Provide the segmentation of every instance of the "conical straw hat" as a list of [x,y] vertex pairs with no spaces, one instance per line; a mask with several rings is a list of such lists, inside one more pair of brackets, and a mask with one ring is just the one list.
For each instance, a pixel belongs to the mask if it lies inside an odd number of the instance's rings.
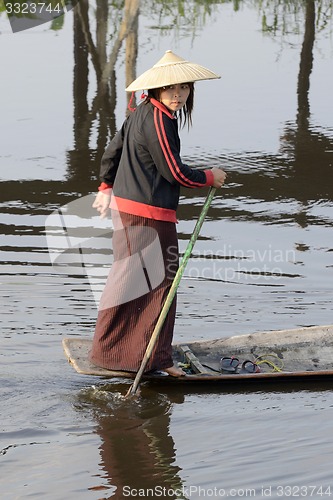
[[206,68],[202,66],[188,61],[175,54],[169,49],[165,54],[153,67],[142,74],[127,87],[126,91],[130,92],[142,90],[147,90],[162,87],[179,83],[195,82],[200,80],[217,79],[221,77]]

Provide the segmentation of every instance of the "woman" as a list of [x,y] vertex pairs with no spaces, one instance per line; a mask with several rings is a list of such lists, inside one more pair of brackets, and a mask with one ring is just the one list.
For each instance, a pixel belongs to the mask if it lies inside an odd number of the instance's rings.
[[[102,182],[93,206],[104,216],[110,205],[114,229],[113,242],[114,262],[101,298],[90,360],[96,365],[113,370],[138,371],[146,348],[178,267],[178,243],[175,225],[180,186],[195,188],[208,186],[221,187],[227,175],[221,169],[195,170],[190,168],[181,161],[177,117],[182,125],[190,124],[193,105],[194,81],[219,78],[216,74],[201,66],[188,62],[168,50],[157,64],[137,78],[126,90],[133,92],[144,89],[149,91],[144,101],[126,120],[107,148],[102,158],[100,178]],[[185,373],[172,363],[172,341],[176,310],[175,298],[165,321],[156,346],[145,371],[163,370],[172,376],[181,376]]]

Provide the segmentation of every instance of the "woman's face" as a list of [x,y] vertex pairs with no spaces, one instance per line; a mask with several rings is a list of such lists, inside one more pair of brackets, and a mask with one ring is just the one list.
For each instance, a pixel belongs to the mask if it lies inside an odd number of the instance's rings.
[[176,84],[165,87],[161,90],[160,97],[160,102],[162,103],[173,113],[181,109],[185,104],[190,93],[190,87],[188,83],[184,83],[182,84]]

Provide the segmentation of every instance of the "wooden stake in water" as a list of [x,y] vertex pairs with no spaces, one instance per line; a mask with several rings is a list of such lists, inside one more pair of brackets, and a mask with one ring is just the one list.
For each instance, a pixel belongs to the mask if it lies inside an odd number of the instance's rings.
[[142,376],[155,346],[165,320],[172,303],[175,296],[188,261],[190,257],[195,243],[198,237],[206,215],[210,206],[216,190],[216,188],[211,187],[208,193],[203,207],[189,242],[186,249],[182,260],[172,284],[166,299],[147,347],[139,369],[133,383],[130,388],[125,397],[134,396],[136,392]]

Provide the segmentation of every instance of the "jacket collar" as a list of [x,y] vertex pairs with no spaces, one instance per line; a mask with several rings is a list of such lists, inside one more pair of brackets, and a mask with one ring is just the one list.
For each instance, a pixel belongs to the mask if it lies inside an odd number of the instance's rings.
[[150,102],[157,108],[167,115],[168,117],[172,119],[176,119],[176,116],[171,113],[162,103],[153,98],[150,98]]

